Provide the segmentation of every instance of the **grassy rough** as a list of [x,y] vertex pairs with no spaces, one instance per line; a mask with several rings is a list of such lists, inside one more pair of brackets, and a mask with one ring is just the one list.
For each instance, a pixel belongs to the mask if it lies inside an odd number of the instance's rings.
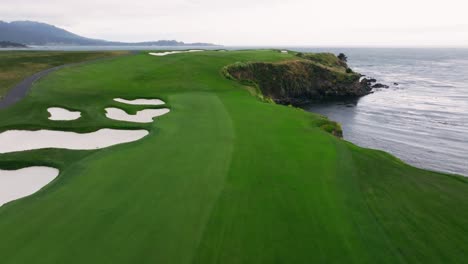
[[335,54],[331,53],[302,53],[298,56],[305,59],[330,68],[336,70],[336,71],[345,72],[348,67],[346,63],[339,59]]
[[49,68],[65,64],[74,63],[103,58],[121,55],[128,52],[115,51],[101,52],[58,52],[20,51],[0,51],[0,98],[2,98],[12,87],[23,79],[33,74]]
[[[293,59],[292,55],[269,51],[230,51],[226,52],[206,52],[156,57],[143,54],[64,69],[54,73],[36,84],[27,98],[11,108],[0,111],[1,129],[28,126],[82,131],[108,127],[138,127],[122,122],[114,122],[104,118],[104,108],[112,103],[113,97],[157,97],[166,101],[171,112],[145,127],[151,130],[150,135],[140,141],[95,151],[40,150],[0,155],[0,162],[52,163],[61,169],[61,174],[55,181],[36,194],[0,207],[0,254],[2,263],[204,263],[464,263],[468,256],[468,184],[465,178],[416,169],[383,152],[360,148],[322,131],[323,117],[290,107],[266,103],[256,99],[239,83],[225,78],[220,72],[223,66],[237,62],[259,61],[274,62]],[[47,107],[57,104],[82,111],[84,117],[74,122],[53,122],[47,120]]]

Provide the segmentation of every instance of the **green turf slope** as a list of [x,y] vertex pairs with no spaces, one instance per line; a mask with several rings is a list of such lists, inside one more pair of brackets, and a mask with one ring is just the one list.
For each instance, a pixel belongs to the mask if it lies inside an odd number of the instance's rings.
[[[5,264],[42,263],[387,263],[466,263],[468,254],[468,183],[465,178],[430,172],[411,167],[383,152],[359,148],[318,128],[321,117],[293,108],[262,102],[237,83],[224,78],[221,72],[223,66],[239,61],[275,61],[287,59],[292,55],[269,51],[218,52],[214,51],[156,57],[143,54],[59,70],[36,84],[28,97],[14,107],[0,111],[1,131],[14,128],[58,128],[77,131],[92,131],[102,127],[131,128],[143,127],[151,130],[150,135],[140,141],[97,151],[43,150],[0,155],[0,165],[12,168],[35,164],[47,164],[62,169],[59,178],[36,194],[0,207],[0,262]],[[120,104],[112,102],[112,97],[157,97],[166,101],[171,112],[149,125],[131,124],[106,120],[104,116],[104,107]],[[72,122],[48,122],[46,109],[52,104],[83,111],[83,118]],[[136,111],[139,107],[127,106],[128,111]]]
[[130,52],[112,51],[104,51],[100,52],[88,51],[72,52],[50,51],[0,51],[0,98],[4,97],[14,86],[16,84],[27,77],[43,70],[62,65],[113,57],[127,54]]

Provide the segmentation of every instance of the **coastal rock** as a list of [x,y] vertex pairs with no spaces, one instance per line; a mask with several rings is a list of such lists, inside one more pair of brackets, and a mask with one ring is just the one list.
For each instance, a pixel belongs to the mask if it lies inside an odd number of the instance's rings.
[[378,83],[377,83],[372,86],[373,90],[375,88],[386,88],[384,89],[389,88],[389,86],[384,84]]
[[301,59],[272,63],[260,62],[238,63],[224,67],[224,74],[228,77],[240,81],[246,85],[256,87],[259,92],[265,97],[269,98],[278,103],[283,104],[301,105],[313,102],[359,97],[371,93],[371,88],[370,81],[365,78],[361,78],[361,74],[348,70],[349,68],[345,62],[337,58],[334,54],[326,53],[320,53],[314,54],[309,53],[305,54],[301,54]]

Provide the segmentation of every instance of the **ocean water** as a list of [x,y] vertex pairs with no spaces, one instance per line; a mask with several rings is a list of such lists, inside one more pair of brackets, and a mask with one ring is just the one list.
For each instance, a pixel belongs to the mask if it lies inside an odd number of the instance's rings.
[[[343,52],[348,55],[348,62],[353,69],[391,87],[387,89],[380,89],[355,101],[310,105],[307,110],[325,115],[342,124],[345,139],[363,147],[384,150],[417,167],[463,175],[468,176],[468,49],[366,49],[331,49],[332,52]],[[323,49],[307,49],[307,51],[319,51]]]
[[221,48],[231,50],[241,49],[268,48],[286,49],[304,52],[332,52],[336,54],[343,52],[348,56],[348,64],[356,71],[376,79],[381,83],[387,84],[391,88],[374,90],[374,93],[353,101],[310,105],[307,110],[325,115],[342,124],[345,139],[363,147],[384,150],[417,167],[468,176],[468,49],[390,48],[338,48],[254,46],[200,47],[102,46],[53,46],[49,47],[33,47],[32,50],[157,50],[200,49],[217,49]]

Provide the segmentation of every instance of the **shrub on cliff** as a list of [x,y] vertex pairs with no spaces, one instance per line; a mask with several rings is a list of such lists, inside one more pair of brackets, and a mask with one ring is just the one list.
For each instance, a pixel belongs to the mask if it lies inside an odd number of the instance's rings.
[[337,57],[338,59],[344,62],[347,62],[347,58],[348,59],[346,55],[343,53],[339,53],[339,55]]

